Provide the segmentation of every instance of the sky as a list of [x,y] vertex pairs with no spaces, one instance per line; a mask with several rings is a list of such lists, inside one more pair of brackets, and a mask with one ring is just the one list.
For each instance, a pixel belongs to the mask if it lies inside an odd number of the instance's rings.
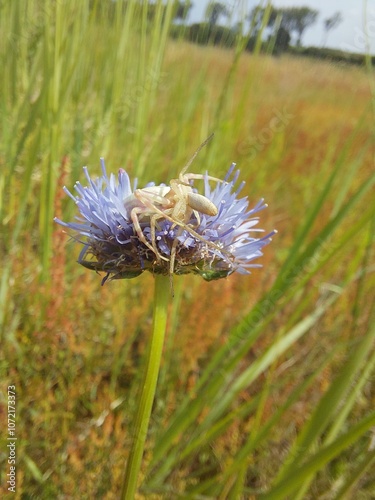
[[[306,6],[319,11],[317,22],[307,29],[303,35],[302,41],[302,45],[307,46],[322,46],[324,35],[323,20],[332,16],[335,12],[340,11],[344,20],[335,28],[330,31],[327,38],[326,47],[337,48],[345,51],[365,53],[369,50],[371,54],[375,54],[375,0],[273,0],[272,4],[276,7],[299,7]],[[204,17],[204,13],[209,0],[197,1],[199,0],[193,0],[193,7],[187,21],[189,24],[202,21]],[[255,0],[239,1],[221,0],[228,8],[240,13],[241,9],[240,4],[245,5],[246,12],[249,12],[252,8],[261,2]],[[219,22],[225,24],[225,18],[221,18]],[[365,27],[367,25],[367,37]],[[365,24],[365,14],[367,19]]]

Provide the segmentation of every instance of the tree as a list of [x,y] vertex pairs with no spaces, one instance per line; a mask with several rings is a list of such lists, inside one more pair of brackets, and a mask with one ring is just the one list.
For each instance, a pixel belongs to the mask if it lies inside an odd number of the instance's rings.
[[229,16],[229,12],[225,5],[219,2],[210,2],[207,6],[205,14],[205,17],[210,25],[215,27],[217,23],[220,16],[230,17]]
[[190,11],[193,5],[193,3],[189,0],[184,1],[180,1],[176,0],[175,2],[174,11],[174,19],[185,21],[188,17]]
[[317,10],[311,9],[308,7],[293,7],[289,8],[282,8],[278,10],[282,15],[282,22],[281,24],[283,28],[290,32],[295,32],[297,35],[297,46],[301,45],[302,36],[305,30],[314,23],[315,23],[319,13]]
[[338,26],[343,20],[341,13],[339,11],[335,13],[329,18],[327,18],[323,21],[325,32],[325,34],[323,38],[322,44],[323,48],[326,44],[328,37],[328,35],[329,31]]
[[276,33],[276,35],[274,45],[275,55],[279,55],[283,52],[287,51],[290,43],[291,37],[288,31],[282,26],[280,26]]

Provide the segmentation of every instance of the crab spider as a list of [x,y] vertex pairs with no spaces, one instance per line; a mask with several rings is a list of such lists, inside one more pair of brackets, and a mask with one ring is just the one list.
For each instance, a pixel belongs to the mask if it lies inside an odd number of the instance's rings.
[[[218,210],[214,203],[203,195],[194,192],[190,181],[207,179],[219,182],[225,182],[220,179],[200,174],[186,173],[190,165],[204,145],[213,137],[211,135],[197,150],[187,164],[180,173],[178,179],[172,179],[169,186],[154,186],[135,190],[133,194],[124,200],[124,206],[128,210],[139,240],[153,252],[159,260],[170,262],[169,273],[173,274],[178,242],[177,237],[186,229],[193,237],[203,242],[208,246],[223,252],[215,243],[207,240],[195,231],[190,222],[194,214],[198,227],[200,223],[200,214],[212,216],[217,215]],[[179,226],[178,234],[172,245],[170,257],[165,257],[159,252],[156,242],[156,231],[157,223],[161,218],[170,221],[173,227]],[[140,224],[143,219],[150,223],[151,243],[147,241]]]

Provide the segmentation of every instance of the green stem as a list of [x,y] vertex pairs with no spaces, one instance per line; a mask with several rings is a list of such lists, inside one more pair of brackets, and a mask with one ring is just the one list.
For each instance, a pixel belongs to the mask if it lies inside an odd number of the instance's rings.
[[136,418],[134,430],[134,437],[128,460],[126,467],[121,496],[121,500],[133,500],[136,492],[138,476],[140,470],[144,448],[156,387],[159,372],[165,334],[167,317],[167,309],[170,292],[169,280],[166,276],[156,275],[155,280],[153,330],[149,351],[146,372],[141,396]]

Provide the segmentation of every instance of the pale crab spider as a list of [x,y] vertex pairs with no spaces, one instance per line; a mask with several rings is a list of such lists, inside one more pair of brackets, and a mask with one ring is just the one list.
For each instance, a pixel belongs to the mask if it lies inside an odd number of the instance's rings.
[[[156,243],[156,229],[158,220],[165,219],[172,223],[172,227],[179,226],[180,235],[184,229],[195,238],[203,242],[208,246],[224,253],[217,245],[197,233],[189,222],[194,214],[197,221],[197,227],[200,223],[200,213],[211,216],[217,215],[218,210],[214,203],[204,196],[195,192],[189,181],[193,180],[206,179],[218,182],[225,182],[220,179],[200,174],[186,173],[191,164],[199,152],[211,138],[213,134],[203,142],[180,173],[178,179],[172,179],[169,186],[154,186],[135,190],[133,194],[124,200],[124,206],[130,212],[130,216],[139,240],[155,254],[158,260],[170,261],[169,274],[173,274],[178,242],[178,238],[174,239],[169,257],[161,256]],[[147,241],[140,224],[142,220],[150,223],[151,243]]]

